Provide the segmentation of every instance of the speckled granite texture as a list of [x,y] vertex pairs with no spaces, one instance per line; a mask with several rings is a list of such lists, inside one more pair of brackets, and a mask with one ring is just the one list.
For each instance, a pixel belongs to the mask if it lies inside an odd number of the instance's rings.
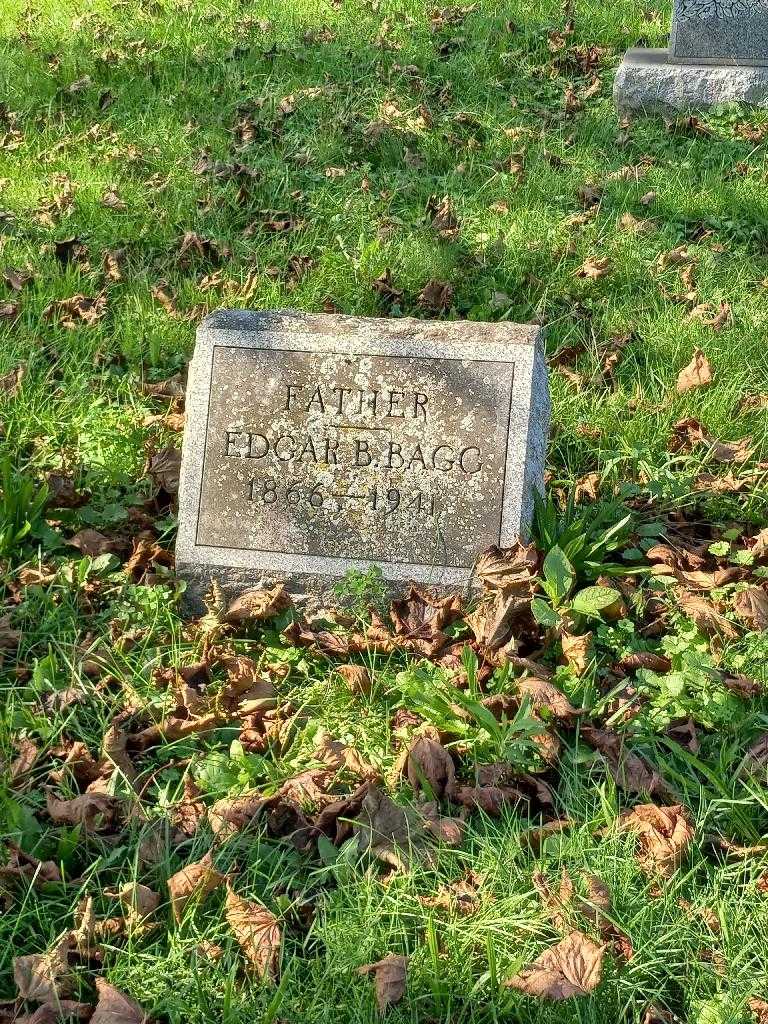
[[332,585],[349,570],[377,565],[395,589],[412,580],[440,588],[460,589],[468,585],[475,556],[489,544],[508,544],[528,526],[535,488],[541,488],[549,417],[548,385],[540,328],[519,325],[386,320],[280,312],[217,311],[201,324],[189,377],[180,497],[177,572],[188,581],[186,608],[195,612],[214,577],[230,596],[246,587],[281,582],[323,604],[331,595]]
[[768,67],[742,65],[682,64],[670,62],[667,50],[653,49],[633,49],[627,53],[617,73],[614,86],[614,98],[619,114],[625,117],[656,115],[673,117],[681,113],[705,109],[720,104],[742,102],[761,107],[768,107]]
[[670,48],[670,61],[677,63],[748,64],[768,65],[768,0],[675,0]]

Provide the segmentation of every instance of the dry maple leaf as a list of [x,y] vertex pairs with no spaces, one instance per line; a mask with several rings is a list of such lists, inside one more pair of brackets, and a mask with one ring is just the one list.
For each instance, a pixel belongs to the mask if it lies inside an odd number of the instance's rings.
[[98,999],[93,1015],[90,1019],[90,1024],[147,1024],[149,1018],[140,1005],[101,977],[96,977],[95,982]]
[[720,636],[726,639],[735,639],[739,634],[735,626],[723,615],[705,598],[684,593],[679,599],[680,608],[687,617],[691,619],[700,631],[709,636]]
[[129,882],[117,890],[104,890],[104,895],[117,899],[128,909],[128,920],[130,925],[141,922],[152,914],[159,908],[161,896],[145,885],[135,882]]
[[436,314],[447,311],[452,305],[454,294],[454,288],[450,283],[436,279],[430,279],[422,288],[418,297],[418,305],[425,311]]
[[68,800],[59,800],[51,792],[47,792],[46,797],[47,812],[55,824],[64,824],[81,825],[85,831],[95,831],[106,828],[112,823],[120,803],[115,797],[102,793],[86,793]]
[[668,795],[670,791],[666,782],[646,760],[626,747],[623,737],[612,730],[585,725],[581,730],[582,738],[601,753],[605,758],[612,777],[619,787],[629,792]]
[[515,590],[520,596],[529,597],[535,587],[539,561],[539,554],[534,544],[526,545],[519,541],[509,548],[503,549],[493,546],[481,553],[476,560],[473,569],[473,574],[482,584],[484,588],[494,590]]
[[106,553],[115,553],[119,543],[112,539],[91,528],[87,528],[80,531],[66,542],[70,545],[76,547],[84,555],[94,558]]
[[522,697],[528,699],[533,710],[539,712],[543,710],[549,712],[555,720],[571,723],[583,713],[583,709],[578,709],[574,707],[563,693],[555,685],[548,681],[533,677],[516,680],[517,693]]
[[233,600],[226,610],[223,621],[235,625],[261,621],[277,616],[292,606],[292,600],[282,584],[278,584],[272,590],[262,589],[246,590]]
[[658,874],[670,878],[680,865],[687,852],[694,835],[694,829],[687,811],[680,805],[661,807],[651,804],[642,804],[621,815],[620,826],[622,830],[630,830],[637,833],[639,845],[638,861],[642,869],[650,875]]
[[372,681],[368,669],[363,666],[349,664],[336,667],[336,670],[344,681],[349,691],[354,695],[370,696],[372,687]]
[[208,819],[215,835],[225,838],[250,826],[264,810],[272,806],[277,802],[275,797],[265,797],[257,792],[232,798],[224,798],[215,802],[208,811]]
[[230,888],[227,893],[226,906],[226,918],[241,948],[261,978],[273,978],[277,975],[282,937],[278,921],[274,914],[257,901],[243,899]]
[[588,257],[581,266],[575,273],[576,277],[592,280],[597,280],[606,276],[612,269],[611,261],[607,258]]
[[709,385],[712,381],[713,377],[711,365],[701,349],[696,349],[691,361],[679,374],[676,386],[677,393],[682,394],[693,389]]
[[438,233],[442,237],[449,240],[455,238],[459,229],[459,222],[455,215],[451,198],[447,195],[439,199],[433,195],[428,201],[426,211],[430,224]]
[[166,447],[154,453],[148,460],[147,471],[154,483],[168,494],[177,494],[179,487],[179,481],[181,462],[181,453],[179,449],[171,447]]
[[363,976],[373,974],[375,987],[376,1000],[380,1012],[384,1013],[390,1005],[398,1003],[404,996],[407,984],[408,957],[400,955],[390,954],[378,962],[359,967],[357,972]]
[[192,900],[201,901],[211,892],[227,880],[227,876],[218,871],[213,865],[211,850],[203,858],[183,868],[170,877],[167,882],[173,915],[177,923],[180,921],[187,906]]
[[361,811],[354,823],[354,831],[357,836],[359,853],[369,852],[384,862],[399,869],[407,869],[410,861],[410,853],[423,853],[425,828],[421,817],[415,810],[397,805],[377,786],[370,786],[363,801]]
[[768,631],[768,594],[761,588],[754,585],[735,593],[733,600],[733,609],[738,618],[750,629],[754,631]]
[[431,797],[437,800],[451,796],[455,789],[455,766],[451,755],[438,740],[436,730],[430,728],[428,733],[415,736],[408,751],[407,766],[407,775],[410,784],[416,794],[428,786],[431,791]]
[[525,967],[516,975],[505,982],[506,986],[514,988],[528,995],[559,1001],[573,997],[587,995],[597,987],[601,980],[603,955],[606,947],[598,944],[579,931],[573,931],[563,940],[547,950],[532,963]]
[[42,1003],[55,1003],[71,993],[72,983],[68,960],[68,954],[72,944],[69,933],[61,938],[53,948],[44,954],[34,954],[18,957],[13,960],[14,981],[20,998]]
[[573,635],[563,632],[560,637],[564,663],[568,665],[578,677],[584,675],[587,671],[591,662],[592,633],[588,632],[581,635]]
[[82,294],[77,294],[69,298],[54,301],[45,308],[42,315],[46,319],[57,319],[61,326],[67,329],[75,329],[79,324],[92,325],[99,321],[106,313],[107,305],[106,295],[101,293],[94,297],[88,297]]

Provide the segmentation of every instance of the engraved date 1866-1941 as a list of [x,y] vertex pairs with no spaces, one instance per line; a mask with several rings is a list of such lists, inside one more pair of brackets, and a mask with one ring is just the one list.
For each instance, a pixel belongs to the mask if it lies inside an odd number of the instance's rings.
[[360,493],[325,490],[322,485],[305,481],[279,481],[269,477],[265,478],[253,477],[249,484],[249,500],[268,506],[280,504],[296,507],[301,505],[317,510],[327,508],[330,503],[338,503],[336,507],[346,507],[347,503],[363,503],[374,512],[380,512],[387,516],[399,511],[409,513],[413,516],[434,517],[437,513],[436,497],[419,490],[403,491],[396,487],[380,488],[375,485]]

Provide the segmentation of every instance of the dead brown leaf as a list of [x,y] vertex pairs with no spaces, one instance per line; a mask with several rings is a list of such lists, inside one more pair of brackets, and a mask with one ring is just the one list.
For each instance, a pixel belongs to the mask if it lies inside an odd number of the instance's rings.
[[279,924],[276,916],[259,902],[242,898],[229,887],[226,902],[226,918],[239,944],[255,970],[261,978],[275,978],[278,970],[282,938]]
[[581,729],[581,737],[602,754],[606,761],[611,774],[618,786],[628,792],[668,795],[670,791],[668,785],[660,775],[644,758],[627,748],[623,737],[609,729],[601,729],[585,724]]
[[713,376],[711,365],[701,349],[696,349],[690,363],[679,373],[676,386],[677,393],[682,394],[696,388],[707,386],[712,382]]
[[671,877],[683,861],[694,835],[694,828],[686,809],[680,805],[661,807],[651,804],[642,804],[621,815],[620,828],[637,833],[639,845],[638,861],[642,869],[649,875],[659,874],[667,878]]
[[278,584],[272,590],[258,589],[247,590],[234,599],[227,609],[223,620],[227,623],[237,625],[266,620],[276,616],[291,607],[294,603],[282,584]]
[[95,982],[98,999],[90,1024],[147,1024],[149,1018],[140,1005],[101,977],[96,977]]
[[737,616],[750,630],[762,632],[768,630],[768,595],[762,588],[755,586],[750,586],[745,589],[739,591],[734,595],[732,607]]
[[60,800],[49,791],[46,796],[48,814],[55,824],[81,825],[85,831],[98,831],[109,827],[113,821],[120,803],[115,797],[102,793],[86,793],[68,800]]
[[422,288],[418,297],[418,305],[425,311],[435,314],[447,311],[452,305],[454,294],[454,287],[448,282],[435,279],[430,279]]
[[574,276],[589,280],[598,280],[608,275],[613,268],[611,261],[608,258],[588,257],[576,272]]
[[709,601],[703,597],[687,594],[682,594],[679,600],[680,607],[684,614],[692,620],[699,630],[709,636],[720,636],[726,639],[735,639],[739,634],[734,625]]
[[43,318],[48,319],[56,319],[65,329],[73,329],[82,324],[90,327],[103,318],[107,309],[107,300],[103,292],[94,297],[88,297],[82,294],[77,294],[67,299],[57,300],[48,305],[43,312]]
[[360,975],[368,975],[373,974],[377,1004],[380,1012],[384,1013],[390,1005],[398,1003],[404,996],[407,984],[408,957],[400,955],[390,954],[383,959],[375,963],[362,966],[357,970]]
[[115,553],[119,546],[118,542],[91,528],[85,528],[73,536],[67,543],[81,551],[83,555],[95,558],[106,553]]
[[13,961],[13,970],[14,980],[20,998],[42,1003],[55,1003],[71,994],[73,980],[70,974],[68,955],[71,945],[71,937],[67,934],[60,939],[52,949],[43,954],[34,954],[17,957]]
[[571,724],[583,713],[583,709],[578,709],[574,707],[563,693],[553,683],[534,677],[518,679],[516,683],[518,694],[524,698],[528,698],[533,709],[538,712],[544,711],[549,713],[556,720]]
[[358,848],[361,853],[369,852],[384,862],[399,869],[408,869],[412,855],[424,852],[424,825],[420,816],[415,810],[397,805],[378,786],[371,786],[366,793],[360,813],[354,823],[354,830],[358,840]]
[[147,465],[147,471],[154,483],[168,494],[173,495],[178,493],[181,462],[181,451],[173,447],[167,447],[159,450],[150,456]]
[[452,757],[439,741],[436,730],[428,726],[423,733],[414,738],[408,751],[407,768],[407,775],[410,784],[416,794],[427,788],[428,798],[440,800],[444,797],[450,797],[455,789],[455,766]]
[[560,637],[564,663],[570,667],[578,677],[586,673],[591,662],[592,633],[588,632],[581,635],[573,635],[563,632]]
[[505,982],[506,986],[514,988],[528,995],[559,1001],[573,997],[587,995],[599,985],[601,979],[603,955],[606,947],[598,944],[579,931],[573,931],[568,936],[546,951],[532,963],[525,967],[516,975]]
[[203,858],[181,869],[168,879],[168,886],[172,912],[177,923],[180,922],[188,903],[193,900],[200,902],[211,892],[227,880],[227,876],[216,869],[213,864],[211,850]]
[[368,669],[359,665],[350,664],[338,666],[336,670],[344,681],[349,691],[354,695],[370,696],[372,687],[372,681]]

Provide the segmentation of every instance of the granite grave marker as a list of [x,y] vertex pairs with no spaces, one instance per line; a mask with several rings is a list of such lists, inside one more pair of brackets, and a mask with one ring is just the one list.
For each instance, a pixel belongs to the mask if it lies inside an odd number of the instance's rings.
[[215,577],[229,596],[248,587],[285,582],[322,600],[346,571],[378,565],[393,585],[411,580],[454,590],[467,584],[476,555],[490,545],[510,545],[531,517],[534,488],[541,487],[549,411],[547,379],[540,328],[510,324],[428,322],[406,319],[383,320],[290,312],[219,311],[207,317],[199,329],[189,377],[181,478],[177,570],[188,581],[188,607],[197,607]]
[[669,49],[632,49],[627,52],[616,76],[614,94],[619,113],[626,115],[658,113],[668,115],[705,108],[724,103],[743,102],[768,107],[768,0],[675,0]]

